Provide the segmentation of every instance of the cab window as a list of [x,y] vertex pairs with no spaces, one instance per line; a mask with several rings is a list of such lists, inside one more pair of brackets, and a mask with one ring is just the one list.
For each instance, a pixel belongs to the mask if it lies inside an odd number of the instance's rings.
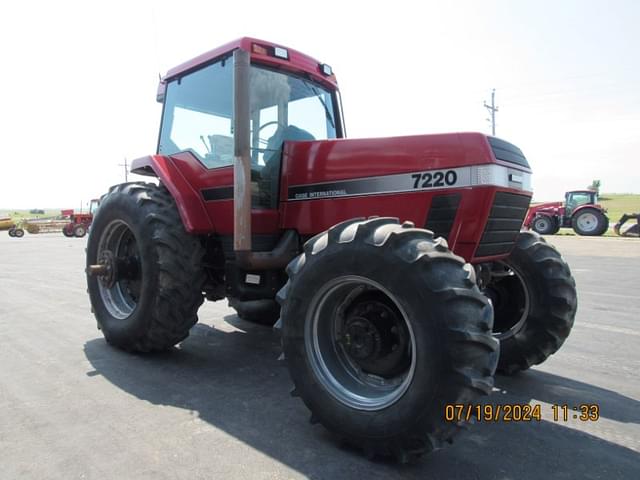
[[158,153],[168,155],[185,151],[192,152],[208,169],[233,165],[232,108],[233,70],[231,59],[225,59],[170,82],[167,86]]

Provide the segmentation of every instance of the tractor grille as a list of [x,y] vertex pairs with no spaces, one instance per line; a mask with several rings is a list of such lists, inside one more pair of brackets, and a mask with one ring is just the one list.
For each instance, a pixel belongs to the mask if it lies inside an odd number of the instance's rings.
[[528,196],[502,192],[496,192],[492,207],[482,237],[475,254],[476,257],[490,256],[504,254],[510,252],[518,235],[529,206],[530,200]]
[[438,195],[433,198],[430,209],[428,213],[425,228],[432,231],[436,237],[443,237],[447,240],[454,222],[460,201],[462,195],[457,194]]

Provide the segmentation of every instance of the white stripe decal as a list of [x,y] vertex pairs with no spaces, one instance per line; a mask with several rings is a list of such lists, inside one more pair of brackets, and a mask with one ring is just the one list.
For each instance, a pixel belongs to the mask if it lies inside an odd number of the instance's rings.
[[476,186],[494,186],[518,189],[531,192],[531,174],[529,173],[495,164],[482,165],[456,168],[431,170],[382,176],[343,180],[314,184],[290,186],[288,190],[288,201],[357,196],[432,190],[442,190]]

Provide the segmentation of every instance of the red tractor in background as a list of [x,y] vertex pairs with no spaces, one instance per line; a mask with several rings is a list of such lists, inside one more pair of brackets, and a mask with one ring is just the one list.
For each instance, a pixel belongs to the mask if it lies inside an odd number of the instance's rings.
[[132,172],[157,178],[157,183],[134,182],[113,186],[103,198],[89,233],[86,257],[88,293],[97,323],[109,344],[132,353],[170,349],[187,338],[203,300],[227,299],[234,308],[276,325],[294,386],[291,395],[300,397],[311,411],[312,423],[319,422],[345,442],[361,448],[368,456],[394,456],[403,463],[450,442],[469,418],[444,418],[447,405],[472,405],[492,390],[495,370],[511,374],[542,362],[559,349],[571,331],[577,308],[575,282],[562,256],[535,232],[520,232],[531,198],[531,168],[520,149],[506,141],[474,132],[371,139],[346,139],[337,80],[329,66],[292,49],[256,39],[243,38],[199,56],[169,71],[159,84],[157,97],[163,108],[157,153],[132,162]]
[[63,210],[61,214],[69,216],[69,223],[64,226],[62,230],[64,236],[69,237],[76,237],[81,238],[85,236],[91,225],[94,216],[100,204],[100,199],[91,199],[88,213],[76,213],[72,210]]
[[532,205],[529,209],[523,225],[542,235],[552,235],[557,233],[560,228],[572,228],[578,235],[589,236],[597,236],[602,235],[609,229],[609,220],[603,207],[598,204],[598,192],[591,190],[576,190],[565,193],[565,202],[550,202]]

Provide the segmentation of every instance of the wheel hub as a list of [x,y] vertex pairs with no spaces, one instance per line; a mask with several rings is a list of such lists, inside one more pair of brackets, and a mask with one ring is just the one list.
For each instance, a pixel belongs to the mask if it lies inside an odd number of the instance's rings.
[[539,219],[536,221],[538,229],[546,229],[547,227],[547,220],[545,219]]
[[377,282],[361,276],[350,275],[336,278],[327,283],[315,294],[309,309],[305,329],[305,346],[311,366],[318,380],[331,395],[342,403],[356,409],[372,411],[383,409],[397,401],[410,385],[415,371],[416,359],[416,344],[407,315],[391,293]]
[[409,336],[405,323],[392,306],[388,305],[378,294],[364,294],[362,298],[354,303],[347,313],[342,336],[339,341],[352,361],[366,373],[386,378],[394,376],[407,368],[407,358],[405,354]]
[[142,292],[142,270],[140,264],[140,254],[135,237],[126,223],[120,220],[115,220],[106,226],[100,238],[96,259],[96,263],[87,267],[86,271],[89,276],[96,277],[100,294],[106,309],[115,318],[126,319],[135,309]]
[[109,288],[113,287],[116,281],[126,279],[134,279],[138,276],[139,268],[137,258],[130,256],[116,258],[112,251],[108,250],[103,250],[100,254],[98,260],[98,264],[94,265],[90,265],[87,269],[88,275],[97,276],[104,287]]
[[597,224],[597,219],[595,215],[591,213],[583,213],[577,220],[578,226],[584,231],[591,232],[596,228]]
[[100,254],[97,265],[89,266],[88,273],[98,276],[98,279],[104,287],[109,288],[113,287],[117,277],[117,265],[114,254],[109,250],[103,250]]
[[347,323],[346,328],[346,332],[343,338],[343,344],[350,355],[357,360],[365,360],[376,357],[380,352],[382,345],[382,341],[380,333],[377,329],[374,324],[367,319],[362,317],[356,317],[350,319]]

